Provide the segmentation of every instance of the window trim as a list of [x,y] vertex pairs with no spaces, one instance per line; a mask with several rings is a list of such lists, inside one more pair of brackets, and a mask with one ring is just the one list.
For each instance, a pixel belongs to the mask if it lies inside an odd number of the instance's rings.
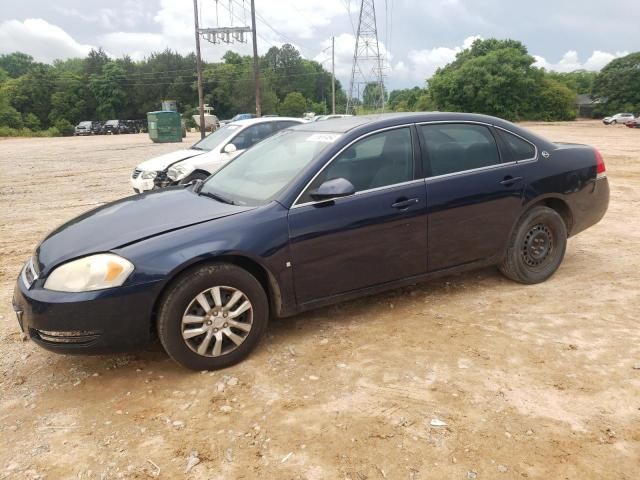
[[501,130],[518,138],[522,140],[530,145],[534,147],[534,156],[530,158],[526,159],[509,162],[504,162],[510,164],[514,163],[518,164],[535,161],[538,159],[538,148],[535,144],[518,134],[510,130],[494,125],[492,126],[499,130]]
[[[440,175],[424,177],[426,181],[434,179],[451,177],[468,173],[474,173],[482,171],[495,169],[499,167],[534,162],[538,161],[538,148],[535,144],[518,134],[508,129],[497,125],[484,122],[465,120],[438,120],[440,121],[423,122],[415,123],[416,127],[433,125],[434,124],[472,124],[486,126],[490,131],[495,140],[499,155],[500,163],[483,167]],[[493,128],[501,130],[520,138],[534,147],[534,152],[535,156],[529,159],[517,161],[507,162],[502,162],[502,152],[500,148],[500,141],[491,130]],[[428,162],[428,171],[431,172],[431,164],[426,151],[423,158]]]
[[[350,198],[352,195],[348,197],[338,197],[316,201],[301,203],[297,203],[310,186],[323,171],[347,149],[357,142],[373,135],[387,131],[404,128],[408,128],[411,136],[412,160],[414,162],[413,175],[416,176],[416,166],[415,149],[412,128],[415,124],[414,122],[405,124],[387,127],[369,132],[351,141],[330,158],[322,167],[311,179],[299,193],[290,208],[291,209],[328,202],[341,198]],[[354,196],[407,184],[415,182],[423,182],[425,178],[413,179],[408,181],[360,191],[355,193]]]
[[[446,178],[500,168],[517,164],[537,162],[539,151],[537,145],[518,134],[506,128],[497,125],[484,122],[468,120],[439,120],[424,122],[413,122],[380,129],[369,132],[353,140],[332,156],[304,187],[296,197],[290,209],[313,205],[348,197],[339,197],[318,201],[297,203],[309,187],[322,172],[341,154],[352,145],[358,141],[372,135],[390,130],[408,127],[412,130],[412,146],[414,154],[414,162],[420,159],[421,167],[421,177],[410,181],[357,192],[353,195],[365,194],[369,192],[417,182],[428,182],[434,179]],[[424,148],[417,127],[438,124],[452,124],[472,124],[485,126],[489,129],[496,142],[496,146],[501,160],[499,164],[435,176],[426,176],[431,170],[430,162]],[[534,147],[535,156],[529,159],[509,162],[502,162],[502,152],[500,148],[499,141],[491,130],[492,128],[499,129],[520,138]],[[416,152],[416,146],[413,139],[414,134],[421,150]],[[424,163],[425,158],[429,162],[426,170]],[[414,164],[414,172],[418,165]]]

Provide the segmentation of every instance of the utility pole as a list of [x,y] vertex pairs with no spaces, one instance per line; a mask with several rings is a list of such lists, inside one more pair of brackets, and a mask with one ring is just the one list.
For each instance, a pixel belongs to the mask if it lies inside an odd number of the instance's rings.
[[206,129],[204,113],[204,95],[203,86],[202,65],[200,43],[200,37],[198,15],[198,7],[197,0],[193,0],[194,6],[195,39],[196,41],[196,60],[197,76],[198,92],[199,104],[200,126],[200,130],[201,138],[204,138]]
[[332,36],[332,114],[336,114],[336,107],[335,86],[335,37]]
[[261,108],[261,98],[260,79],[259,56],[258,58],[257,40],[255,8],[254,0],[251,0],[251,10],[252,30],[254,65],[253,64],[254,73],[255,91],[256,113],[257,118],[262,116]]

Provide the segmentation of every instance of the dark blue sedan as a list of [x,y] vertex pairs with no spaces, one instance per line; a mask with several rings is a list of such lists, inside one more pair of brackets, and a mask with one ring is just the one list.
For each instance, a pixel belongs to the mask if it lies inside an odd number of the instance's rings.
[[567,239],[601,220],[608,207],[609,187],[601,155],[589,146],[552,143],[510,123],[496,118],[471,114],[423,113],[347,118],[307,124],[286,130],[254,147],[203,182],[126,198],[89,212],[60,227],[45,238],[21,272],[15,289],[14,306],[21,328],[40,346],[57,352],[84,353],[131,349],[148,341],[154,329],[169,355],[186,367],[200,370],[221,368],[240,361],[258,344],[270,317],[290,316],[305,310],[409,284],[438,275],[494,264],[508,277],[525,285],[544,281],[554,273],[563,260]]

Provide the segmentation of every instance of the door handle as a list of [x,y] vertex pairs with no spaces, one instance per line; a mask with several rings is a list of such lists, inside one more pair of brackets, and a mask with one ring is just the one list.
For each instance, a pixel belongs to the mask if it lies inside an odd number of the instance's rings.
[[415,204],[419,203],[419,199],[417,198],[411,198],[413,199],[401,200],[391,205],[394,208],[399,209],[401,210],[406,209]]
[[523,179],[522,177],[518,177],[506,176],[500,183],[500,184],[505,186],[509,186],[513,185],[522,181]]

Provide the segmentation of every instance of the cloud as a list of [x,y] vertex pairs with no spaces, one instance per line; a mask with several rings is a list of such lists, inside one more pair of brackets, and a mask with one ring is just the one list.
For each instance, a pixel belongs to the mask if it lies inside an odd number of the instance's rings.
[[[270,0],[267,8],[258,9],[257,27],[259,48],[262,54],[272,46],[280,46],[285,43],[290,43],[297,47],[305,56],[312,57],[319,51],[317,41],[312,45],[306,45],[306,41],[318,36],[320,30],[325,30],[339,16],[345,17],[347,10],[342,0]],[[161,0],[160,8],[154,18],[162,33],[172,47],[181,51],[193,51],[193,10],[185,7],[185,0]],[[250,25],[249,2],[241,0],[231,0],[233,15],[229,12],[229,2],[225,1],[216,5],[214,2],[201,2],[200,18],[201,27],[235,26]],[[214,60],[220,58],[228,49],[233,48],[243,53],[250,53],[251,46],[249,41],[246,45],[237,44],[232,47],[228,45],[214,45],[204,44],[203,54],[206,58]],[[331,35],[327,31],[327,39]]]
[[574,50],[568,50],[556,64],[548,62],[543,56],[533,55],[536,60],[535,65],[550,71],[563,72],[569,72],[577,70],[599,71],[614,59],[627,55],[629,52],[621,52],[611,53],[595,50],[586,62],[582,63],[579,58],[578,53]]
[[154,16],[146,11],[144,2],[133,0],[126,0],[122,5],[109,4],[109,8],[84,8],[81,10],[71,7],[71,8],[58,5],[53,6],[55,10],[66,17],[76,18],[88,23],[93,23],[107,30],[115,30],[124,27],[132,29],[138,26],[145,19]]
[[406,81],[415,82],[421,85],[424,81],[432,76],[438,68],[442,67],[453,61],[459,52],[470,47],[474,41],[482,38],[476,35],[467,37],[460,46],[450,47],[435,47],[430,49],[412,50],[408,51],[406,62],[401,60],[393,68],[393,74]]
[[79,43],[61,28],[42,19],[30,18],[23,21],[13,20],[4,21],[0,25],[0,53],[8,53],[19,51],[31,54],[37,61],[50,62],[56,59],[74,57],[85,57],[93,46]]
[[148,56],[152,52],[162,51],[166,48],[171,48],[172,46],[162,34],[148,33],[124,32],[116,32],[103,35],[98,38],[100,43],[111,57],[121,57],[126,55],[130,56],[133,60],[141,60]]

